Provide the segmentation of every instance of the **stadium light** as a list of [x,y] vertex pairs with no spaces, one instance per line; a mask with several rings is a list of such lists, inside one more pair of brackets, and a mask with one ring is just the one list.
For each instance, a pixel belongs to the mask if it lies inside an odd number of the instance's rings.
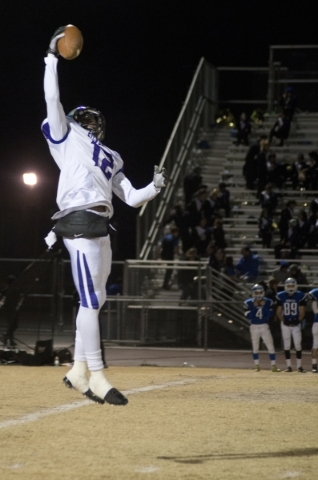
[[23,180],[24,184],[32,186],[37,184],[37,177],[35,173],[24,173],[23,176]]

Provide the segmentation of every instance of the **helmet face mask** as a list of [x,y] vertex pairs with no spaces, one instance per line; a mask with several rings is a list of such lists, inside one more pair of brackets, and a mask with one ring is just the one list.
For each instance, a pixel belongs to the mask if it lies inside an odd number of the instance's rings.
[[296,280],[292,278],[287,278],[285,282],[285,292],[290,295],[292,295],[296,292],[298,287],[297,284]]
[[259,301],[263,299],[265,294],[264,289],[262,285],[257,284],[252,287],[252,294],[254,299]]
[[74,119],[77,123],[87,130],[92,132],[98,140],[102,141],[105,135],[106,124],[104,116],[97,109],[83,106],[80,106],[70,112],[67,116]]

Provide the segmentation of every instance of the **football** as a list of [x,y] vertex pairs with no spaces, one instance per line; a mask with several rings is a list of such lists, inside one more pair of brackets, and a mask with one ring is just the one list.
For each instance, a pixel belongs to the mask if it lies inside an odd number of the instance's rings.
[[57,43],[57,48],[59,53],[63,58],[68,60],[72,60],[78,57],[82,50],[83,46],[83,37],[81,32],[76,26],[72,25],[67,25],[64,32],[65,36],[59,39]]

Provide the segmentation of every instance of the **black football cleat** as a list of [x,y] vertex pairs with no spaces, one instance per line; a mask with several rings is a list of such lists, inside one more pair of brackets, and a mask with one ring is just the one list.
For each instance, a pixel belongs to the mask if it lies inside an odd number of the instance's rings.
[[[91,400],[101,405],[105,403],[105,401],[97,396],[89,389],[85,392],[81,394]],[[76,389],[66,375],[63,379],[63,382],[66,387],[72,389]]]
[[292,370],[293,372],[292,367],[287,367],[285,370],[285,372],[292,372]]
[[300,373],[306,373],[306,370],[303,369],[303,367],[300,367],[296,370]]
[[105,397],[105,401],[110,404],[113,405],[127,405],[128,403],[128,399],[120,392],[116,389],[115,388],[111,388],[108,392]]

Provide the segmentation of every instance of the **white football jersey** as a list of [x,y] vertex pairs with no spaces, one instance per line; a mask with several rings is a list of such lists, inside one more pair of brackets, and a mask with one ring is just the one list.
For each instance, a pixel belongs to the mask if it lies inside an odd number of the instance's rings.
[[[46,66],[44,86],[47,105],[48,117],[42,124],[42,131],[48,143],[50,151],[60,170],[60,175],[57,196],[57,203],[60,210],[51,218],[56,219],[62,217],[75,210],[88,209],[94,206],[103,205],[107,208],[109,217],[113,216],[112,197],[112,191],[124,202],[134,207],[138,207],[155,196],[160,190],[151,183],[144,188],[136,190],[125,176],[123,172],[123,161],[118,153],[109,149],[104,145],[89,131],[83,128],[71,118],[66,117],[59,100],[59,94],[57,76],[57,59],[50,55],[45,58]],[[56,133],[53,137],[52,130]]]

